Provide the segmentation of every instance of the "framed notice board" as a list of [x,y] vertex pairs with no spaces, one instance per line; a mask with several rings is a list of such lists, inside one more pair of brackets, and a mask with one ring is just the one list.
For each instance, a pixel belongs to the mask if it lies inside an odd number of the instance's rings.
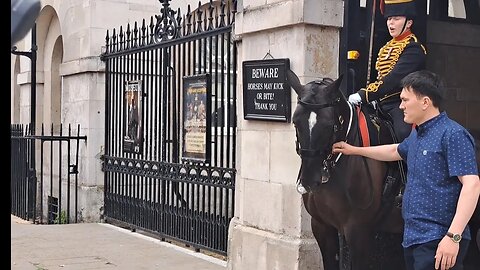
[[142,80],[125,81],[124,100],[124,112],[123,145],[123,151],[136,154],[142,154],[143,144],[143,97]]
[[249,120],[266,120],[286,122],[290,122],[291,108],[291,89],[286,77],[286,72],[289,68],[289,59],[268,59],[264,60],[260,60],[244,61],[242,65],[243,79],[244,119]]
[[209,74],[200,74],[193,76],[187,76],[183,77],[183,117],[182,150],[182,160],[188,161],[208,163],[210,159],[210,151],[211,109],[211,78]]

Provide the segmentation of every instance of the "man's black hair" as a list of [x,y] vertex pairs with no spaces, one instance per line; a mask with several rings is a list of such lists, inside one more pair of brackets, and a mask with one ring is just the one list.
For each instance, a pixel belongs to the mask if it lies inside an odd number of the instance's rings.
[[402,87],[412,90],[416,95],[420,97],[425,96],[429,97],[432,101],[433,105],[434,106],[440,109],[442,105],[444,99],[445,93],[445,89],[443,81],[438,75],[430,71],[426,70],[422,70],[413,72],[404,77],[401,81]]

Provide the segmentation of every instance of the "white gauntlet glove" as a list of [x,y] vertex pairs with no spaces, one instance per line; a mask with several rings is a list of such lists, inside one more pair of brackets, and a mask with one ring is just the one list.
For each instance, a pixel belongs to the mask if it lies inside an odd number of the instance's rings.
[[348,102],[349,102],[354,105],[359,105],[362,101],[361,96],[357,93],[353,93],[355,94],[351,94],[348,98]]

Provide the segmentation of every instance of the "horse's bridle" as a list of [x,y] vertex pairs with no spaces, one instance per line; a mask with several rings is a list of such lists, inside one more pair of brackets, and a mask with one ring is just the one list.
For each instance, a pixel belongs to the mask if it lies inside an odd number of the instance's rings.
[[[343,129],[343,116],[338,111],[338,104],[342,98],[338,97],[331,102],[323,104],[316,104],[303,101],[299,98],[297,104],[304,106],[307,109],[311,111],[317,111],[326,108],[334,107],[335,111],[335,123],[333,127],[332,144],[338,140],[337,132],[342,131]],[[342,155],[340,152],[333,161],[334,154],[329,152],[323,160],[322,184],[326,183],[329,181],[331,173]],[[310,158],[320,156],[324,152],[326,152],[330,150],[313,150],[301,148],[298,137],[298,132],[296,128],[296,150],[298,155],[303,158],[308,157]],[[354,116],[354,112],[353,105],[347,102],[350,111],[349,120],[345,134],[344,141],[348,141],[348,138],[357,136],[357,133],[349,134],[350,133]],[[367,209],[372,204],[374,196],[373,195],[372,179],[370,171],[366,162],[365,158],[362,158],[363,161],[370,179],[370,200],[366,207],[357,207],[360,209]],[[350,195],[347,191],[346,194],[347,198],[351,205],[354,205]],[[299,176],[302,169],[300,167]]]
[[[347,141],[348,136],[351,129],[353,116],[353,106],[349,104],[348,105],[350,112],[349,120],[345,134],[344,132],[344,137],[337,136],[339,132],[344,130],[344,126],[343,124],[344,120],[342,116],[338,111],[338,106],[336,105],[340,102],[341,98],[340,96],[331,101],[331,102],[319,104],[320,103],[311,103],[303,100],[299,97],[296,103],[300,105],[311,111],[318,111],[322,109],[333,107],[335,109],[335,113],[332,137],[331,140],[331,144],[335,143],[341,138],[346,141]],[[307,149],[301,148],[300,143],[298,137],[298,132],[296,128],[295,130],[296,140],[295,145],[296,151],[299,156],[303,158],[307,157],[310,158],[321,156],[323,153],[325,157],[322,162],[323,166],[322,184],[327,183],[330,178],[331,173],[342,154],[341,153],[335,156],[337,157],[333,161],[334,154],[331,153],[330,149],[317,150]],[[324,83],[322,82],[314,82],[317,83]]]
[[[336,103],[338,103],[340,99],[338,98],[332,102],[323,104],[318,104],[310,103],[303,101],[300,98],[297,102],[297,104],[299,104],[311,111],[317,111],[322,109],[331,107],[335,107]],[[297,133],[296,148],[297,154],[302,157],[314,157],[318,156],[323,152],[322,150],[318,150],[306,149],[300,147],[300,144],[298,139],[298,135]],[[334,133],[336,133],[339,129],[339,128],[336,121],[334,125],[333,126]],[[340,124],[340,128],[341,130],[341,126]]]
[[[323,153],[325,157],[322,162],[323,166],[323,171],[325,175],[322,175],[322,183],[326,183],[330,178],[331,173],[339,159],[341,155],[341,153],[337,155],[337,159],[333,160],[334,154],[331,153],[330,149],[307,149],[301,148],[298,136],[297,128],[296,130],[296,151],[299,156],[303,158],[308,157],[306,158],[321,157]],[[327,108],[333,107],[335,111],[333,130],[331,141],[331,145],[338,140],[338,136],[336,136],[338,132],[343,131],[343,124],[344,120],[341,114],[338,111],[338,104],[342,98],[338,97],[331,102],[322,104],[311,103],[301,100],[301,98],[298,99],[297,104],[301,105],[307,109],[311,111],[316,111]],[[353,115],[353,109],[349,104],[350,113],[349,122],[345,136],[345,141],[348,136],[351,127]]]

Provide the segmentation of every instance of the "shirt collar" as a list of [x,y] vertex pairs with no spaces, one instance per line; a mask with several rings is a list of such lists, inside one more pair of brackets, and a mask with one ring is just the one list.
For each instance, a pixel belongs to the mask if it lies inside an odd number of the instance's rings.
[[420,137],[421,136],[428,130],[435,126],[440,120],[445,118],[446,116],[446,112],[444,111],[438,115],[428,120],[420,125],[416,126],[417,133]]
[[396,41],[400,41],[406,38],[411,34],[412,34],[411,30],[409,29],[407,30],[406,31],[393,39]]

